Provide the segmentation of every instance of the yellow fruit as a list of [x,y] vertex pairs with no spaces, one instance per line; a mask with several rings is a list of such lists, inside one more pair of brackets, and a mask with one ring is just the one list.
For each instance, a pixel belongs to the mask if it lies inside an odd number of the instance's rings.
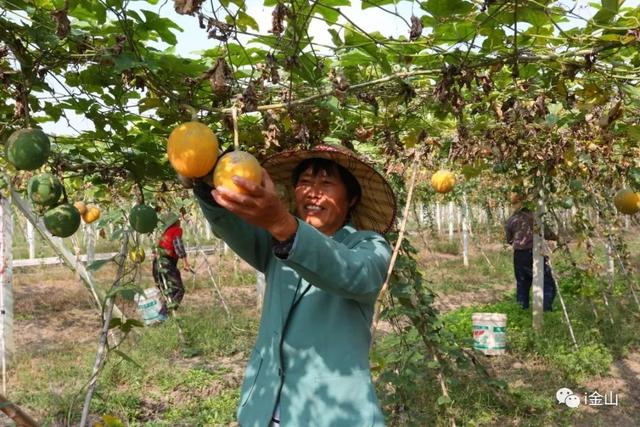
[[101,213],[100,209],[95,206],[90,205],[86,208],[86,212],[82,215],[82,219],[83,219],[85,223],[89,224],[95,221],[100,218],[100,213]]
[[614,198],[614,205],[618,211],[624,214],[632,215],[640,211],[640,194],[636,193],[629,189],[620,189],[616,194]]
[[135,248],[133,248],[130,250],[128,255],[130,260],[134,263],[142,263],[145,259],[145,252],[143,248],[139,247]]
[[232,176],[237,176],[242,177],[258,185],[262,182],[262,169],[257,159],[247,152],[239,151],[233,151],[222,156],[219,160],[214,171],[213,180],[214,187],[222,186],[236,193],[245,193],[244,189],[236,185],[232,180]]
[[441,193],[446,193],[452,190],[455,185],[456,181],[455,177],[453,173],[447,170],[439,170],[432,176],[431,180],[432,186],[436,192]]
[[86,213],[87,209],[87,208],[84,202],[80,201],[76,201],[75,203],[74,201],[74,206],[78,211],[81,214],[79,215],[83,215]]
[[171,133],[168,139],[167,150],[169,160],[174,169],[181,175],[188,178],[196,178],[204,176],[212,169],[216,162],[218,153],[218,141],[216,136],[206,125],[199,122],[191,121],[177,126]]

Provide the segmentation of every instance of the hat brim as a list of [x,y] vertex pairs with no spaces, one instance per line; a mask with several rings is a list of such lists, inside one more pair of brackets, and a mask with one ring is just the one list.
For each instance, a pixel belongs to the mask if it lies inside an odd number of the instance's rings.
[[328,159],[340,165],[352,173],[360,185],[362,194],[359,202],[353,209],[351,214],[353,223],[358,229],[375,231],[382,234],[388,232],[393,226],[396,213],[396,200],[392,189],[384,177],[371,166],[359,158],[352,152],[346,148],[322,144],[307,150],[294,150],[281,152],[268,157],[262,164],[289,203],[294,202],[292,175],[295,168],[304,160],[314,158]]

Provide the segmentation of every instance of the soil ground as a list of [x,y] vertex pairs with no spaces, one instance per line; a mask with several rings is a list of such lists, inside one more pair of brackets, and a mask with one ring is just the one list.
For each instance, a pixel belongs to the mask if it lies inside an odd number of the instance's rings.
[[[14,274],[14,302],[16,351],[35,350],[31,366],[37,370],[40,358],[45,359],[48,353],[63,348],[71,343],[88,344],[96,342],[100,327],[96,310],[86,290],[68,269],[62,266],[50,266],[45,268],[17,269]],[[615,361],[606,377],[592,378],[582,384],[585,390],[597,391],[601,394],[612,392],[618,395],[619,405],[597,406],[581,405],[578,413],[580,420],[575,426],[599,426],[634,427],[640,425],[640,353],[634,352],[624,359]],[[540,367],[534,358],[523,362],[508,354],[502,357],[484,358],[490,368],[497,376],[506,380],[513,385],[529,381],[538,375]],[[513,287],[512,283],[505,283],[489,289],[471,292],[452,292],[440,296],[436,304],[443,313],[463,306],[494,302]],[[227,303],[238,306],[256,307],[255,291],[252,286],[234,287],[221,285],[221,291]],[[210,304],[217,297],[211,288],[190,288],[192,282],[188,274],[185,279],[188,290],[183,304],[193,306]],[[226,381],[233,384],[240,384],[244,360],[228,360],[216,361],[229,367]],[[424,259],[433,262],[438,262],[448,257],[424,255]],[[239,271],[248,273],[252,269],[247,265],[239,263]],[[197,274],[207,276],[206,270],[202,265]],[[190,364],[198,363],[197,357],[183,361]],[[9,421],[5,417],[0,417],[0,425]],[[159,410],[150,407],[145,409],[150,411]],[[215,395],[215,389],[206,392]],[[12,379],[9,369],[9,385]],[[384,324],[379,328],[384,331]]]

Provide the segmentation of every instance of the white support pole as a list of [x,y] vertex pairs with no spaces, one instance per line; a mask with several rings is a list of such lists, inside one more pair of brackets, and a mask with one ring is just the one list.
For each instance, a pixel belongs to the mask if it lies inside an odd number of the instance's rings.
[[84,224],[85,239],[86,255],[86,259],[87,265],[91,264],[95,259],[95,248],[96,232],[95,223],[90,224]]
[[28,246],[29,254],[29,259],[33,259],[35,258],[36,250],[35,239],[34,228],[32,223],[28,221],[26,221],[26,234]]
[[212,237],[210,227],[207,221],[203,219],[203,224],[207,241],[210,241]]
[[544,253],[543,249],[544,241],[544,224],[542,219],[545,211],[545,203],[543,197],[543,191],[540,190],[539,195],[536,201],[536,210],[534,216],[533,243],[533,277],[532,281],[533,297],[533,326],[534,330],[541,331],[543,324],[543,309],[544,287]]
[[448,207],[448,216],[449,236],[449,240],[451,241],[453,240],[454,230],[454,219],[453,221],[454,215],[454,206],[453,202],[449,202]]
[[606,242],[605,241],[607,260],[607,274],[609,290],[613,290],[614,281],[615,273],[615,268],[613,248],[611,237],[610,236]]
[[12,277],[12,218],[10,204],[10,199],[0,196],[0,254],[1,258],[0,263],[0,353],[2,373],[2,385],[3,395],[7,395],[6,386],[6,370],[15,350],[15,344],[13,334],[13,300]]
[[458,205],[456,205],[456,213],[457,221],[456,225],[456,230],[459,234],[462,230],[462,207]]
[[442,233],[442,222],[441,209],[441,205],[438,201],[435,206],[435,217],[438,235]]
[[266,280],[264,274],[257,270],[256,271],[256,294],[257,306],[258,310],[261,310],[263,302],[266,285]]
[[[11,202],[18,208],[28,221],[33,223],[35,227],[43,237],[57,253],[67,266],[78,273],[82,281],[89,291],[97,305],[98,309],[101,310],[102,305],[105,295],[104,291],[95,286],[92,278],[84,266],[81,262],[77,262],[74,256],[63,244],[62,239],[53,236],[48,232],[40,218],[37,218],[27,203],[23,200],[21,196],[12,189],[11,192]],[[118,317],[123,317],[122,313],[118,308],[114,306],[114,315]]]
[[418,206],[418,217],[419,215],[418,221],[418,225],[422,225],[424,222],[425,221],[424,204],[423,202],[420,202]]
[[466,196],[463,192],[463,204],[460,210],[462,214],[461,223],[462,221],[462,235],[463,257],[463,265],[468,268],[469,265],[469,228],[468,224],[469,220],[468,216],[468,206]]

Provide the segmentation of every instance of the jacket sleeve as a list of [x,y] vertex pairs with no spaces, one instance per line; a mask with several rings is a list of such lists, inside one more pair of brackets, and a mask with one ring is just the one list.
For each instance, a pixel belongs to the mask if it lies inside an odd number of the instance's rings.
[[298,219],[298,229],[294,243],[288,257],[282,262],[293,269],[312,285],[341,296],[363,302],[375,301],[386,277],[391,255],[391,248],[385,239],[377,233],[369,232],[360,232],[356,233],[359,240],[352,245],[347,246],[326,236],[310,225]]
[[271,253],[271,235],[265,230],[250,224],[218,205],[210,194],[213,189],[201,181],[194,184],[194,192],[204,215],[216,236],[224,240],[235,253],[257,270],[264,273]]
[[510,217],[505,224],[505,235],[507,243],[512,244],[514,239],[513,222],[512,217]]

